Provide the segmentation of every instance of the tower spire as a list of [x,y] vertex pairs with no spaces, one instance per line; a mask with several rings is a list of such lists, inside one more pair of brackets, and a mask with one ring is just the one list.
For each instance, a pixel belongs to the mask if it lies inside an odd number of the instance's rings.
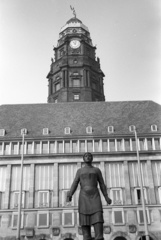
[[74,17],[76,18],[76,12],[74,8],[74,6],[73,8],[70,4],[70,7],[73,12]]

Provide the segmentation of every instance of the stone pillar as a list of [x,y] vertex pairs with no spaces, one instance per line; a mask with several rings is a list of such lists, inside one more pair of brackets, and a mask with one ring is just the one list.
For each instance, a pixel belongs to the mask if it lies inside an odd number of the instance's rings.
[[58,186],[59,182],[58,178],[59,176],[58,171],[59,171],[58,167],[58,163],[54,163],[54,174],[53,179],[54,183],[53,190],[53,207],[58,207],[59,203],[59,191]]
[[124,173],[125,187],[125,192],[126,204],[128,205],[132,204],[131,199],[130,183],[129,178],[128,163],[127,161],[124,161]]
[[35,175],[34,177],[35,169],[35,164],[31,164],[30,167],[30,172],[29,187],[29,203],[28,207],[31,208],[35,207],[34,206],[34,198],[35,186],[34,181]]
[[6,186],[4,198],[4,209],[8,209],[9,207],[10,194],[11,180],[11,165],[7,165],[6,178]]
[[147,165],[148,179],[149,188],[150,202],[151,200],[150,204],[156,204],[156,200],[154,188],[154,184],[152,172],[152,168],[151,161],[149,160],[147,160]]

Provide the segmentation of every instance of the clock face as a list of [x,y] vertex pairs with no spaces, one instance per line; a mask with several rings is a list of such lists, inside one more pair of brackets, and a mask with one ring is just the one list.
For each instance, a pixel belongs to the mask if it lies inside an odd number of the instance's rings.
[[72,40],[70,43],[70,47],[75,49],[79,47],[80,47],[80,41],[76,40]]

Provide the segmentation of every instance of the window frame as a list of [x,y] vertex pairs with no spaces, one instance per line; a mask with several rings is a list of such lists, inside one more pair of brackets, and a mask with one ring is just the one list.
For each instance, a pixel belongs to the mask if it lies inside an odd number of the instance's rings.
[[153,132],[157,132],[158,130],[158,128],[156,124],[152,124],[151,127],[151,131]]
[[159,202],[161,205],[161,187],[158,187],[158,190]]
[[[140,222],[140,216],[139,212],[142,212],[143,215],[143,209],[141,208],[137,208],[137,216],[138,224],[140,225],[144,225],[144,221],[142,222]],[[149,209],[147,208],[145,209],[147,218],[147,223],[150,224],[150,216]],[[144,219],[144,214],[143,217]]]
[[[62,213],[62,226],[65,227],[74,227],[75,223],[74,220],[74,211],[72,210],[64,210]],[[68,214],[66,213],[71,213],[72,215],[72,224],[68,225],[65,224],[65,214]]]
[[5,129],[0,129],[0,135],[1,137],[5,136]]
[[[118,225],[116,226],[121,225],[125,225],[125,213],[123,208],[113,208],[112,211],[112,221],[113,225]],[[121,212],[122,214],[122,218],[123,222],[121,223],[116,223],[115,220],[115,212]]]
[[[13,194],[13,206],[14,210],[16,208],[18,208],[19,204],[19,196],[20,192],[19,191],[15,191]],[[21,200],[22,203],[20,204],[22,205],[21,208],[25,208],[25,191],[22,191],[22,195]],[[15,195],[18,194],[18,202],[16,205],[15,200]]]
[[112,125],[108,126],[107,129],[108,133],[114,133],[114,126],[110,126]]
[[[141,188],[137,187],[134,189],[134,192],[135,204],[140,205],[142,204],[142,198],[141,196],[141,200],[139,203],[137,196],[137,190],[140,190],[140,195],[141,193]],[[148,200],[147,189],[144,187],[143,186],[144,198],[145,204],[148,204]]]
[[[37,212],[37,228],[48,228],[49,226],[49,212],[47,211],[42,211],[40,212],[41,211]],[[40,215],[42,214],[47,214],[47,224],[45,225],[41,225],[40,227],[39,223]]]
[[[41,208],[49,207],[49,201],[50,197],[49,190],[40,190],[42,191],[38,191],[38,207]],[[47,193],[47,203],[45,204],[44,202],[43,205],[40,205],[40,194],[42,194],[43,193]]]
[[86,129],[86,133],[88,134],[92,134],[93,130],[92,126],[87,126]]
[[49,133],[49,128],[43,128],[43,135],[48,135]]
[[75,102],[76,101],[80,100],[80,95],[78,94],[74,94],[73,99],[74,97]]
[[[110,190],[110,194],[112,201],[112,205],[123,205],[123,195],[122,188],[111,188]],[[121,197],[120,202],[122,203],[114,203],[114,199],[113,192],[116,191],[118,191],[116,190],[120,191],[120,199]]]
[[61,87],[59,80],[58,82],[57,82],[54,84],[55,92],[59,91]]
[[[12,229],[17,229],[18,226],[17,226],[13,226],[14,222],[14,216],[17,216],[17,225],[18,225],[18,212],[13,212],[12,215],[11,225]],[[21,221],[20,228],[23,229],[24,227],[24,212],[21,212]]]

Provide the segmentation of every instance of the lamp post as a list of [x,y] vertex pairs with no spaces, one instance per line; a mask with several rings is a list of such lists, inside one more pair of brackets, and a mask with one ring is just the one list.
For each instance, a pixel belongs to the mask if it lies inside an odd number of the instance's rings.
[[21,161],[20,177],[20,187],[19,194],[18,209],[18,218],[17,233],[17,239],[20,240],[20,236],[21,220],[21,212],[22,198],[22,194],[23,178],[23,169],[24,153],[24,139],[27,132],[27,130],[26,129],[22,129],[21,131],[22,139],[22,146]]
[[136,128],[134,128],[133,131],[135,135],[136,147],[137,156],[138,166],[138,173],[140,185],[141,193],[142,204],[143,212],[144,223],[145,231],[145,236],[146,240],[149,240],[148,230],[147,221],[146,213],[145,204],[144,194],[143,185],[141,173],[141,167],[139,154],[138,141],[137,135]]

